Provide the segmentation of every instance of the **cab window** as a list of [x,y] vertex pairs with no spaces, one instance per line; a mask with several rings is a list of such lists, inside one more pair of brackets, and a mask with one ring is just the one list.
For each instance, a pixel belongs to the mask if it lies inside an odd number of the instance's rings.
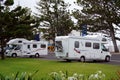
[[58,52],[62,52],[63,50],[62,41],[56,41],[55,44],[56,48]]
[[101,49],[104,51],[109,51],[105,46],[104,44],[101,44]]

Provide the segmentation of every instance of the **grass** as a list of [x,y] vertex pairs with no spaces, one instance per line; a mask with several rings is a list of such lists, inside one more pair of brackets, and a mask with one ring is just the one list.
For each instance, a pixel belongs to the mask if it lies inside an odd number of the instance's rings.
[[52,72],[67,71],[68,71],[69,75],[72,75],[73,73],[84,74],[87,76],[91,74],[95,73],[95,72],[100,70],[101,71],[106,75],[106,80],[108,80],[112,77],[115,77],[116,76],[116,72],[119,71],[120,71],[120,66],[111,65],[105,64],[93,63],[89,63],[73,62],[64,62],[60,61],[46,60],[37,59],[29,58],[7,58],[4,60],[0,60],[0,72],[1,74],[10,76],[13,72],[14,74],[18,72],[23,73],[21,72],[33,73],[37,70],[39,70],[37,74],[34,77],[35,80],[41,80],[39,79],[47,76]]

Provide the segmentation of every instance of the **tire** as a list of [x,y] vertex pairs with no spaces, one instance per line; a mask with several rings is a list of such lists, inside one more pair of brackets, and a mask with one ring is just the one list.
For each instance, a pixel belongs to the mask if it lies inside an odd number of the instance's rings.
[[15,58],[17,57],[17,54],[15,53],[14,52],[11,56]]
[[71,60],[70,59],[66,59],[67,62],[71,62]]
[[105,58],[105,62],[110,62],[110,56],[106,56]]
[[40,56],[37,52],[35,55],[35,58],[39,58]]
[[83,55],[80,59],[81,62],[85,62],[85,57]]

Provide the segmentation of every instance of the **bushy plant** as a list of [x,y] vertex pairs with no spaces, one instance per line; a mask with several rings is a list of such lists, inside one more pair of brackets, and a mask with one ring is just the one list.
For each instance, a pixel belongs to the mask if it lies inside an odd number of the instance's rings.
[[89,80],[105,80],[105,74],[101,72],[103,71],[98,71],[94,74],[92,74],[89,76]]
[[33,80],[33,76],[38,72],[38,70],[33,73],[29,73],[27,74],[26,72],[22,72],[21,75],[18,71],[16,74],[11,74],[11,76],[5,76],[1,74],[0,75],[0,80]]
[[[68,71],[63,72],[61,71],[57,72],[52,72],[49,74],[49,78],[47,75],[45,78],[38,79],[41,80],[105,80],[105,76],[106,77],[104,73],[102,71],[98,71],[90,75],[81,74],[75,73],[71,76],[68,75]],[[18,71],[16,74],[12,74],[11,76],[5,76],[1,74],[0,75],[0,80],[34,80],[33,77],[38,71],[38,70],[33,73],[29,73],[27,74],[26,72],[22,72],[21,75]],[[110,80],[120,80],[120,71],[117,71],[117,77],[109,79]]]
[[51,79],[54,80],[105,80],[105,74],[102,73],[102,71],[97,71],[96,73],[92,74],[89,76],[87,76],[83,74],[74,73],[72,76],[68,76],[68,72],[66,71],[65,73],[61,71],[60,72],[56,73],[58,72],[54,72],[50,73]]
[[55,72],[52,72],[49,74],[52,80],[66,80],[66,79],[68,76],[68,72],[67,71],[65,72],[59,71],[59,73]]

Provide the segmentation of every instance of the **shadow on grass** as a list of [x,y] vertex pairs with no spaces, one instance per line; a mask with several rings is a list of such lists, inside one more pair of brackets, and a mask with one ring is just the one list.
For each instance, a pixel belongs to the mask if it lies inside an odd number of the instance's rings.
[[110,62],[101,61],[97,61],[95,60],[93,61],[89,61],[81,62],[77,60],[68,61],[64,60],[57,60],[57,62],[62,63],[79,63],[77,62],[82,63],[93,63],[91,64],[96,63],[101,63],[106,64]]

